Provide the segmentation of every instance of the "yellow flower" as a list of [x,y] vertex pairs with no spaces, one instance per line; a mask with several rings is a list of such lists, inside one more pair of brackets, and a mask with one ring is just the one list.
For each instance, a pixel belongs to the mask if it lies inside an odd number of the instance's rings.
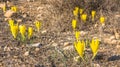
[[19,26],[20,32],[20,33],[23,39],[25,38],[26,28],[26,26],[25,25],[21,25]]
[[84,41],[77,41],[79,42],[74,42],[74,44],[75,48],[79,55],[82,59],[84,62],[84,55],[85,45]]
[[36,20],[35,25],[36,26],[38,33],[39,31],[41,26],[41,22],[37,21]]
[[96,14],[96,11],[92,10],[91,14],[92,16],[92,20],[93,22]]
[[98,51],[99,45],[99,40],[97,39],[92,39],[91,43],[90,44],[91,49],[93,53],[93,56],[92,58],[93,60],[96,55]]
[[16,38],[18,33],[18,25],[14,25],[12,26],[11,27],[11,32],[14,38]]
[[75,30],[77,22],[74,18],[72,21],[72,26],[74,30]]
[[78,16],[78,13],[79,7],[75,7],[75,10],[73,10],[73,14],[74,16]]
[[17,12],[17,7],[16,6],[12,6],[11,9],[12,11]]
[[103,24],[104,24],[105,20],[105,18],[106,17],[102,16],[100,18],[100,23]]
[[80,12],[80,16],[83,12],[83,9],[80,8],[79,10]]
[[12,19],[8,20],[10,27],[14,25],[14,20],[10,20]]
[[28,39],[30,39],[32,37],[33,33],[33,29],[34,28],[30,27],[28,29]]
[[86,22],[87,18],[87,14],[82,14],[81,16],[81,20],[85,22]]
[[2,8],[3,12],[6,12],[6,5],[4,3],[4,6]]
[[79,41],[80,33],[80,31],[76,31],[75,34],[76,40]]

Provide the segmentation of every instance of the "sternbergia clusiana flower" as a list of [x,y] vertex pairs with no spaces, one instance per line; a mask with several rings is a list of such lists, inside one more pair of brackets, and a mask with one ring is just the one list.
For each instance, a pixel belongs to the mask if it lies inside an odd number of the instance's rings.
[[83,13],[83,9],[81,8],[79,9],[80,15]]
[[18,34],[18,25],[12,25],[11,28],[11,32],[14,38],[16,39],[16,38]]
[[77,41],[79,41],[80,33],[80,31],[75,31],[75,36]]
[[3,12],[6,12],[6,5],[4,3],[4,6],[2,8]]
[[103,26],[105,22],[105,17],[103,16],[101,16],[100,18],[100,22]]
[[91,11],[92,20],[93,22],[96,14],[96,11],[94,10]]
[[87,18],[87,14],[82,14],[81,16],[81,20],[84,22],[86,22]]
[[82,59],[84,62],[84,55],[85,45],[84,41],[77,41],[79,42],[74,42],[74,44],[75,48],[79,55]]
[[16,6],[12,6],[11,9],[12,11],[17,12],[17,7]]
[[75,7],[75,9],[73,10],[73,14],[76,18],[78,15],[79,7]]
[[10,27],[14,25],[14,20],[11,19],[9,20],[8,21],[10,28],[12,28]]
[[30,39],[32,37],[33,33],[33,29],[34,28],[30,27],[28,29],[28,39]]
[[37,21],[36,20],[35,25],[36,26],[38,33],[39,31],[41,26],[41,22]]
[[22,35],[23,41],[25,39],[26,27],[25,25],[21,25],[19,26],[21,37]]
[[99,39],[92,39],[91,43],[90,44],[91,49],[93,53],[93,56],[92,58],[93,60],[96,55],[98,51],[99,45]]
[[75,31],[76,28],[77,20],[73,19],[72,22],[72,26]]

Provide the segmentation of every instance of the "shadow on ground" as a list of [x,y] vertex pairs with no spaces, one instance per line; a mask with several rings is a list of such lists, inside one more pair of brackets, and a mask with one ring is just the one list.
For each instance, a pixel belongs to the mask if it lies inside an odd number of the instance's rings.
[[120,60],[120,55],[115,56],[117,55],[115,55],[110,57],[109,56],[108,61],[111,61]]

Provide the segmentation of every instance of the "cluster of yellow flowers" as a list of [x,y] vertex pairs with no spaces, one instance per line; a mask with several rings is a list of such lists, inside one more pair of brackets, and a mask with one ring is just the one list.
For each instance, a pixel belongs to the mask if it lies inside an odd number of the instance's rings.
[[[12,11],[17,12],[17,7],[15,6],[11,6],[10,9]],[[6,12],[7,8],[5,4],[4,5],[2,8],[3,12]]]
[[[23,40],[25,40],[27,34],[27,38],[30,39],[31,39],[31,38],[33,35],[33,27],[28,27],[28,30],[27,27],[24,25],[19,25],[18,23],[16,24],[15,25],[14,20],[11,19],[9,20],[8,21],[10,28],[10,30],[14,38],[15,39],[16,39],[19,33],[20,33]],[[4,12],[8,11],[6,10],[9,9],[14,12],[16,13],[18,10],[16,6],[11,6],[10,8],[6,8],[8,7],[4,4],[4,6],[2,8],[3,12]],[[37,21],[35,21],[35,25],[38,32],[39,32],[41,26],[41,22]],[[29,32],[26,32],[27,31]]]
[[[74,11],[73,9],[73,14],[75,17],[75,19],[72,19],[77,21],[79,15],[81,20],[81,21],[86,22],[87,20],[88,15],[84,12],[84,9],[77,7],[75,7]],[[97,11],[93,10],[91,12],[91,20],[94,21],[96,16],[96,12]],[[99,19],[101,24],[103,25],[105,21],[105,17],[104,16],[100,16],[100,18]],[[72,22],[73,24],[75,23],[73,22]],[[76,18],[77,18],[77,19],[76,20]]]
[[[84,55],[86,44],[84,40],[80,41],[82,40],[79,40],[74,42],[74,46],[79,55],[82,59],[84,62]],[[92,41],[90,43],[90,47],[93,53],[92,59],[94,59],[98,51],[99,45],[99,39],[92,39]]]
[[[87,18],[87,14],[82,12],[84,12],[84,10],[78,7],[75,7],[74,11],[73,9],[73,14],[75,17],[75,19],[72,20],[72,27],[74,31],[76,40],[74,43],[74,46],[79,55],[82,59],[84,62],[84,53],[86,45],[86,42],[83,40],[78,39],[80,38],[80,31],[77,31],[76,29],[78,15],[80,15],[80,19],[84,22],[86,22]],[[90,47],[93,53],[93,55],[92,59],[94,59],[98,51],[99,45],[99,39],[92,39],[91,42],[89,42]],[[92,10],[91,13],[92,21],[94,21],[96,15],[96,11]],[[101,24],[104,24],[105,20],[104,16],[101,16],[100,19],[99,19]],[[76,17],[77,17],[77,18],[76,18]]]
[[[15,39],[17,38],[18,33],[19,31],[21,35],[23,40],[27,37],[24,36],[26,35],[26,31],[27,29],[25,25],[19,25],[14,23],[14,20],[9,20],[8,23],[9,21],[10,30],[12,34]],[[30,39],[33,35],[33,28],[32,27],[28,27],[28,39]],[[39,31],[41,26],[41,22],[37,21],[36,20],[35,25],[37,29],[37,31]]]

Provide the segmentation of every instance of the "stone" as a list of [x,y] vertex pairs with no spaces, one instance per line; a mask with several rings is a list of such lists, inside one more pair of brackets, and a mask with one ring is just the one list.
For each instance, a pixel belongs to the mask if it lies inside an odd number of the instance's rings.
[[36,43],[31,45],[33,47],[40,47],[41,44],[40,43]]
[[4,15],[5,17],[10,18],[15,12],[11,10],[7,10]]
[[82,31],[80,31],[80,36],[84,36],[89,32]]
[[69,42],[65,42],[64,45],[64,47],[71,45],[71,43]]
[[41,48],[35,48],[35,50],[37,53],[40,49]]
[[115,36],[111,36],[110,39],[110,40],[114,40],[115,38]]
[[43,34],[47,32],[47,31],[48,30],[44,30],[40,32]]
[[24,54],[24,56],[28,56],[29,55],[29,51],[26,51]]
[[53,44],[51,45],[55,47],[59,45],[57,43],[53,43]]
[[75,58],[74,56],[74,61],[78,62],[80,58],[80,56],[76,56]]
[[70,50],[74,49],[73,45],[69,45],[71,46],[67,46],[62,49],[64,50]]

